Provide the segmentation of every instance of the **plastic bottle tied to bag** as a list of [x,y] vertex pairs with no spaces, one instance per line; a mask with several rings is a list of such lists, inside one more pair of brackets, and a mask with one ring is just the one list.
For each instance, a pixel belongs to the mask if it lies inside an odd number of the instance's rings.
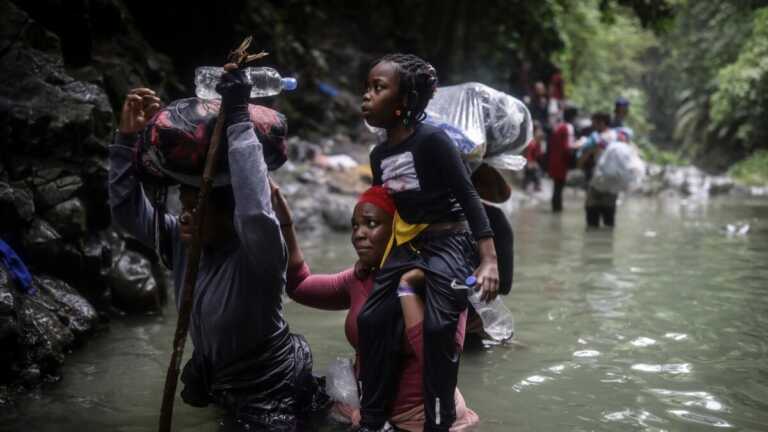
[[464,283],[460,283],[455,280],[451,281],[451,288],[464,290],[468,290],[468,299],[475,310],[481,319],[485,333],[493,340],[497,342],[505,342],[510,340],[514,335],[514,320],[511,313],[498,295],[493,301],[487,303],[481,299],[481,290],[476,289],[477,281],[476,276],[472,275],[465,279]]
[[[297,79],[288,77],[282,77],[275,69],[267,67],[249,67],[244,69],[245,75],[253,86],[250,95],[251,98],[257,98],[277,95],[283,91],[291,91],[297,89]],[[202,66],[195,69],[195,90],[196,96],[202,99],[219,99],[222,97],[217,93],[215,88],[224,72],[223,67]]]

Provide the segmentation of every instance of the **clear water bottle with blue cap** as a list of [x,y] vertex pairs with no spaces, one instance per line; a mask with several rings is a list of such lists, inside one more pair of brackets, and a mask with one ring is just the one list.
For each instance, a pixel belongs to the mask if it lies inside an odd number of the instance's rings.
[[510,340],[514,334],[514,320],[510,311],[498,295],[493,301],[487,303],[481,299],[481,290],[476,288],[477,280],[474,275],[470,275],[465,280],[463,284],[453,280],[450,286],[454,289],[466,289],[468,292],[468,298],[471,304],[481,319],[485,333],[493,340],[499,342],[504,342]]
[[[275,69],[267,67],[249,67],[244,69],[245,74],[253,85],[250,95],[251,98],[266,97],[278,94],[283,91],[288,91],[296,89],[297,85],[297,79],[288,77],[282,77]],[[224,72],[223,67],[202,66],[195,69],[195,90],[196,96],[202,99],[220,99],[221,97],[216,91],[216,86]]]

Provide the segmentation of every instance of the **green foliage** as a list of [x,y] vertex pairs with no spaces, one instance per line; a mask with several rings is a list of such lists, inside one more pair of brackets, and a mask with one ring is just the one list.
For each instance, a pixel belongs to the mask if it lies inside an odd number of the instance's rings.
[[640,144],[640,149],[643,159],[648,162],[660,165],[669,165],[682,166],[690,164],[690,161],[678,151],[672,151],[661,149],[651,143],[645,142]]
[[733,135],[737,140],[749,141],[755,131],[755,127],[760,127],[768,114],[768,6],[754,13],[753,29],[752,33],[746,41],[736,61],[720,70],[717,75],[717,89],[711,99],[711,117],[717,129],[722,130],[731,127],[735,128]]
[[737,163],[730,168],[729,173],[733,178],[745,184],[752,185],[764,185],[768,184],[768,150],[761,150],[756,152],[749,157]]
[[656,108],[651,118],[654,123],[660,126],[658,141],[673,142],[675,147],[692,156],[704,168],[719,171],[758,148],[767,146],[768,128],[765,122],[768,106],[768,64],[765,59],[768,52],[768,15],[765,8],[758,8],[760,2],[747,0],[707,1],[681,0],[676,3],[676,17],[671,30],[660,36],[659,58],[649,77],[647,89],[652,103]]
[[644,61],[644,54],[658,43],[650,30],[644,29],[636,16],[627,8],[617,5],[612,5],[606,16],[606,1],[588,0],[575,2],[560,12],[558,24],[563,34],[565,48],[557,58],[569,82],[568,97],[586,112],[612,112],[615,98],[621,95],[629,99],[631,103],[628,125],[634,129],[636,137],[641,140],[645,139],[653,128],[647,118],[646,97],[642,87],[643,77],[648,72],[648,66]]

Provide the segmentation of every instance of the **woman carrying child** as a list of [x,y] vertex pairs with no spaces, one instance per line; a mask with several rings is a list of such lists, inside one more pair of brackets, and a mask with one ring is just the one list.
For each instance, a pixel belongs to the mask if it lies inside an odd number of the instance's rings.
[[[360,196],[352,216],[352,243],[358,255],[358,260],[354,267],[335,274],[312,274],[305,261],[294,230],[290,210],[279,188],[273,184],[272,195],[273,206],[288,247],[287,294],[295,301],[306,306],[327,310],[348,310],[344,328],[347,339],[356,350],[359,345],[357,317],[373,288],[374,278],[390,237],[395,207],[393,200],[381,186],[373,186]],[[423,366],[422,341],[423,301],[417,296],[406,296],[401,298],[405,322],[405,333],[401,336],[403,347],[401,366],[395,395],[388,421],[399,430],[418,432],[424,428],[424,407],[422,385]],[[452,432],[465,431],[479,422],[478,416],[467,406],[457,388],[455,396],[457,418],[451,427]],[[338,401],[333,407],[332,412],[335,418],[357,426],[360,419],[360,409]],[[464,324],[467,314],[463,312],[455,337],[456,348],[461,350],[464,340]]]
[[[472,184],[469,171],[449,137],[441,129],[422,123],[425,108],[436,90],[437,74],[432,66],[414,55],[393,54],[378,60],[369,73],[362,105],[363,116],[369,124],[386,130],[387,139],[372,150],[370,157],[374,185],[382,185],[393,197],[396,207],[390,248],[375,279],[374,289],[358,317],[360,358],[360,377],[362,382],[361,431],[378,430],[386,423],[396,390],[404,323],[399,295],[408,295],[416,291],[425,301],[423,332],[425,431],[448,431],[456,418],[454,399],[460,355],[454,340],[461,314],[467,309],[467,291],[451,289],[451,280],[462,281],[474,272],[485,300],[496,298],[498,287],[497,260],[492,231],[478,195]],[[423,290],[401,282],[403,274],[418,268],[424,273]]]

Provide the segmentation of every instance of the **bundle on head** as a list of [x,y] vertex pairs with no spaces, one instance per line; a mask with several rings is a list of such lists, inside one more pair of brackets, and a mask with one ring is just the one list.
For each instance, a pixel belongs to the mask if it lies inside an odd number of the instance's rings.
[[[180,184],[199,187],[206,157],[220,107],[220,101],[195,98],[175,100],[154,115],[141,134],[135,150],[135,162],[143,180],[163,185]],[[249,104],[250,118],[257,136],[263,147],[264,157],[269,170],[277,170],[287,159],[287,149],[285,141],[287,133],[287,123],[284,115],[267,107]],[[214,180],[214,186],[222,186],[230,183],[226,153],[223,153],[217,175]]]
[[400,83],[400,94],[406,97],[406,111],[402,121],[407,127],[422,121],[426,118],[425,110],[430,100],[434,96],[438,82],[437,71],[432,65],[414,54],[388,54],[373,63],[376,64],[388,62],[394,64],[399,75]]

